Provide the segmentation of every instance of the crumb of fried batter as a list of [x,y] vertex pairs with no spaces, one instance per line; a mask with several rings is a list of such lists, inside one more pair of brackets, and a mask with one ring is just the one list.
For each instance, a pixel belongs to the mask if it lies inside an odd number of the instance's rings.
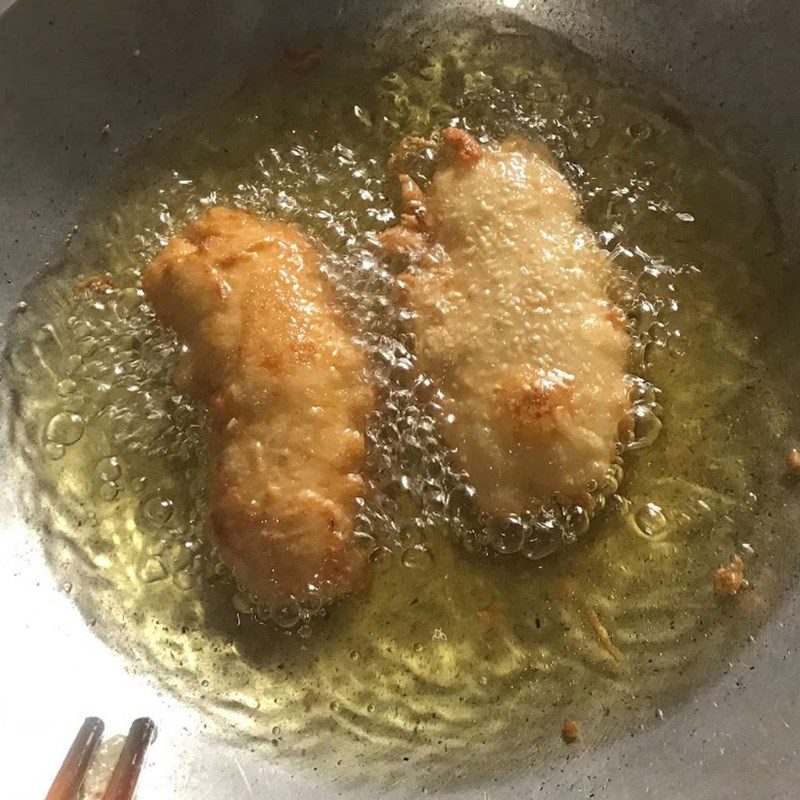
[[591,625],[597,636],[598,640],[601,645],[615,660],[620,661],[624,660],[624,655],[613,642],[607,629],[602,622],[597,614],[594,610],[590,610],[588,617]]
[[405,224],[401,224],[390,227],[379,233],[376,238],[382,252],[389,256],[413,257],[421,255],[428,247],[427,240],[424,233]]
[[493,599],[488,605],[476,612],[476,616],[479,622],[489,628],[495,627],[498,623],[502,624],[505,620],[504,615],[504,611],[501,603],[497,599]]
[[406,136],[400,142],[397,147],[388,160],[387,165],[390,170],[394,171],[398,171],[408,159],[426,149],[432,148],[436,145],[432,140],[417,136]]
[[732,596],[737,594],[741,589],[745,588],[749,585],[744,576],[744,563],[742,559],[739,555],[735,555],[729,564],[720,566],[714,573],[714,588],[717,593],[721,595]]
[[471,166],[479,162],[483,156],[483,149],[474,137],[466,131],[460,128],[451,127],[442,130],[442,140],[452,148],[458,162],[466,166]]
[[628,326],[628,320],[626,315],[622,309],[615,305],[612,305],[607,312],[607,317],[614,327],[619,330],[626,330]]
[[569,577],[564,577],[557,580],[555,584],[555,594],[558,599],[564,601],[568,599],[574,590],[574,582],[571,576]]
[[568,744],[571,744],[577,741],[580,735],[579,726],[575,720],[565,719],[563,723],[561,733],[563,741]]
[[792,474],[800,475],[800,450],[793,448],[788,452],[786,460],[787,467]]
[[307,72],[315,68],[320,63],[320,45],[315,47],[303,49],[287,49],[284,54],[284,61],[291,70],[297,73]]
[[106,276],[98,275],[93,275],[87,277],[76,285],[76,294],[92,292],[102,292],[112,290],[114,287],[112,283]]
[[428,229],[427,200],[425,194],[413,178],[407,174],[401,172],[398,176],[402,201],[403,217],[409,216],[414,218],[416,222],[412,227],[422,230]]
[[528,369],[507,376],[495,386],[495,394],[498,403],[506,409],[518,440],[528,443],[534,443],[543,437],[551,437],[571,408],[573,390],[571,385],[574,377],[559,370],[552,370],[547,373],[532,373]]

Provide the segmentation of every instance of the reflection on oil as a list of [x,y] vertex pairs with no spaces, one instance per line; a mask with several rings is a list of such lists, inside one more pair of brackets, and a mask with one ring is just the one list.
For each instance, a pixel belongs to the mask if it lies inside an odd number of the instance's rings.
[[[15,441],[36,478],[37,506],[52,567],[99,635],[187,702],[201,706],[225,736],[244,737],[347,781],[351,766],[367,760],[388,777],[412,764],[421,786],[466,782],[504,770],[520,770],[565,748],[559,735],[564,717],[580,721],[582,746],[632,732],[722,669],[733,648],[767,613],[783,577],[778,566],[790,527],[768,522],[787,490],[779,482],[791,416],[777,365],[764,362],[746,328],[749,316],[789,314],[771,299],[759,276],[773,272],[781,257],[768,206],[732,156],[706,142],[662,97],[639,97],[543,34],[480,25],[433,40],[379,41],[368,48],[323,48],[318,66],[286,64],[191,118],[140,156],[123,187],[95,210],[62,269],[35,288],[7,355],[15,397]],[[391,277],[364,241],[368,233],[386,227],[396,204],[385,161],[402,134],[424,135],[455,120],[497,138],[519,130],[544,139],[582,196],[587,221],[635,284],[627,302],[637,341],[636,443],[626,456],[625,482],[586,536],[556,556],[542,560],[469,554],[505,534],[476,526],[436,429],[434,386],[415,372],[391,299]],[[367,593],[332,606],[321,618],[298,619],[297,609],[275,609],[267,621],[238,594],[204,537],[202,420],[172,381],[178,345],[154,323],[137,283],[142,269],[178,226],[210,205],[223,202],[302,223],[331,249],[330,273],[372,353],[386,400],[371,424],[374,495],[359,517],[359,537],[374,563],[375,580]],[[712,570],[737,552],[743,557],[755,588],[725,602],[713,596]],[[97,282],[75,291],[82,277],[107,274],[113,288]]]

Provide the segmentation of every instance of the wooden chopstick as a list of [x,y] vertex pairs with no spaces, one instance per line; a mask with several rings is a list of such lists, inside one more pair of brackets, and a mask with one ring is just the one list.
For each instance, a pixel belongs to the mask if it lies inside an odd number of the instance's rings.
[[146,717],[135,720],[132,724],[110,781],[103,796],[103,800],[132,800],[146,752],[156,733],[156,727],[152,719]]
[[73,800],[76,796],[95,751],[101,740],[104,728],[104,724],[101,719],[88,716],[79,730],[54,780],[45,800]]

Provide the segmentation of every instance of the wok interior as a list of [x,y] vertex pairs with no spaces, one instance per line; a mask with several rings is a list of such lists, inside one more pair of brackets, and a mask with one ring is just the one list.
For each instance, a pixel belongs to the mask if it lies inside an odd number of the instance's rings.
[[[48,149],[49,142],[40,140],[47,138],[47,133],[37,133],[29,137],[28,145],[30,152],[20,154],[20,159],[16,162],[19,169],[25,165],[40,164],[40,170],[33,169],[30,174],[32,178],[24,188],[21,180],[18,187],[20,194],[14,195],[13,185],[11,192],[2,200],[11,206],[14,199],[18,201],[17,205],[13,205],[12,218],[19,219],[22,215],[21,209],[26,208],[25,199],[31,206],[31,200],[35,206],[37,200],[41,199],[43,195],[34,196],[37,187],[42,189],[48,186],[42,174],[44,164],[53,163],[52,157],[55,149]],[[780,181],[781,169],[785,169],[786,161],[786,151],[780,139],[780,133],[782,129],[779,117],[779,109],[759,110],[752,119],[760,121],[748,127],[748,134],[761,143],[762,148],[765,143],[763,138],[759,140],[759,136],[763,137],[764,131],[769,127],[778,138],[776,142],[771,143],[765,152],[769,153],[778,167],[778,197],[781,198],[781,187],[785,185]],[[82,173],[77,165],[73,164],[72,168],[79,177],[78,185],[83,187],[89,195],[102,179],[104,170],[113,170],[113,160],[106,151],[97,150],[99,156],[96,162],[86,174]],[[759,325],[763,340],[769,344],[771,354],[779,354],[779,347],[781,340],[786,346],[788,337],[779,337],[776,332],[770,330],[771,320],[757,319],[751,322]],[[729,102],[728,108],[732,108],[731,114],[745,114],[745,105],[736,106],[737,100],[742,104],[745,98],[740,86],[730,86],[724,96]],[[141,122],[141,118],[136,111],[131,111],[131,121],[113,125],[115,129],[120,131],[123,149],[126,137],[131,136],[130,141],[135,141],[137,137],[135,124],[137,119]],[[49,186],[55,198],[60,197],[64,206],[70,207],[74,197],[74,186],[53,185],[52,178]],[[565,15],[563,18],[557,15],[549,20],[559,22],[568,26],[568,30],[581,32],[581,14]],[[161,89],[168,95],[163,99],[163,104],[160,109],[157,102],[150,108],[150,112],[157,115],[161,109],[170,108],[171,103],[175,101],[175,94],[169,95],[170,84],[168,80],[164,80],[161,84]],[[769,83],[765,77],[761,76],[764,86],[760,96],[762,101],[778,90],[775,84]],[[246,7],[243,11],[250,12],[251,16],[238,17],[233,15],[240,23],[253,22],[257,16],[257,9],[253,7]],[[217,46],[224,50],[235,39],[227,39],[218,32],[213,35]],[[27,260],[20,259],[13,262],[22,265],[26,264],[33,268],[37,266],[29,256]],[[165,63],[172,63],[171,61],[151,66],[159,75],[163,76]],[[757,38],[759,28],[753,31],[751,27],[749,33],[751,37],[747,42],[747,47],[752,47],[752,37]],[[594,29],[598,34],[606,30],[605,26],[595,18],[594,22],[598,26]],[[28,246],[33,254],[37,247],[43,247],[38,242],[29,240]],[[58,223],[48,222],[48,229],[54,233],[58,232]],[[145,57],[148,47],[141,48],[141,54],[132,58],[137,59]],[[120,88],[116,86],[113,92],[109,90],[109,95],[118,98]],[[238,34],[246,41],[249,33],[246,28]],[[594,41],[592,46],[602,48],[607,46],[608,42],[599,43]],[[303,31],[299,38],[305,41],[310,35],[308,31]],[[777,286],[783,280],[784,276],[776,275],[774,280]],[[651,48],[646,49],[646,58],[654,58]],[[610,27],[614,27],[609,20],[611,12],[607,11],[608,16],[604,23]],[[190,54],[183,53],[188,58],[184,63],[192,63]],[[759,76],[749,75],[749,81],[754,81]],[[87,130],[85,134],[87,142],[92,140]],[[710,117],[720,114],[719,110],[714,110]],[[97,133],[97,129],[93,127],[91,132],[94,137]],[[19,283],[25,283],[24,276],[20,276]],[[285,30],[292,30],[290,21]],[[791,226],[784,225],[784,230],[791,230]],[[12,254],[15,252],[12,245],[8,249]],[[93,141],[91,146],[97,148],[97,144]],[[79,140],[76,146],[80,149],[81,144]],[[220,55],[220,62],[224,61],[224,57]],[[199,46],[196,41],[191,47]],[[725,63],[723,58],[717,63]],[[204,64],[204,69],[209,69],[208,65]],[[20,121],[10,123],[20,125]],[[224,774],[224,770],[220,770],[218,774]],[[689,87],[676,87],[684,90]],[[769,120],[770,125],[766,124],[765,120]],[[60,158],[64,159],[66,157],[60,154]],[[770,278],[765,281],[768,286]],[[677,731],[679,723],[675,723]],[[788,375],[787,381],[793,376]],[[213,46],[211,52],[216,52]],[[84,64],[80,69],[86,69]],[[108,110],[113,112],[113,106]],[[696,19],[693,24],[698,24]],[[134,48],[132,52],[140,48]],[[774,357],[770,354],[770,360]],[[743,116],[739,119],[748,118]],[[197,21],[191,23],[196,25]],[[109,118],[114,115],[110,113]],[[691,89],[688,95],[691,96]],[[123,120],[126,118],[120,115]],[[297,27],[294,32],[298,32]],[[688,71],[684,77],[688,76]],[[721,726],[717,725],[717,730]],[[752,98],[749,94],[748,99]]]

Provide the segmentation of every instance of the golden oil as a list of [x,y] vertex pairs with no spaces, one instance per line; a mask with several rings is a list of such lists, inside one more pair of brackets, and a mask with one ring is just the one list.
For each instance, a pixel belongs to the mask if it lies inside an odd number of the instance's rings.
[[[119,185],[98,200],[62,265],[32,290],[8,352],[16,446],[35,479],[35,509],[53,570],[101,637],[177,696],[202,709],[221,735],[247,740],[347,781],[355,764],[391,775],[412,763],[419,785],[467,783],[560,753],[562,719],[579,719],[584,745],[628,733],[659,718],[703,681],[720,674],[736,645],[754,632],[776,602],[788,568],[785,554],[798,513],[780,476],[796,410],[784,361],[763,348],[752,327],[794,330],[789,305],[780,297],[781,243],[768,198],[743,156],[702,136],[667,97],[635,92],[557,40],[527,28],[476,23],[448,35],[396,37],[321,49],[319,65],[301,73],[281,62],[225,99],[196,110],[133,159]],[[543,559],[547,546],[504,558],[467,552],[505,547],[455,509],[448,454],[436,435],[435,388],[416,372],[391,299],[391,275],[369,247],[369,236],[391,222],[397,199],[385,162],[403,134],[427,135],[455,121],[492,138],[518,132],[545,139],[583,199],[586,219],[634,285],[626,303],[635,337],[637,440],[625,455],[625,481],[579,541]],[[328,271],[374,360],[385,398],[370,425],[372,495],[358,516],[359,541],[370,553],[375,577],[369,590],[306,620],[297,609],[277,609],[269,619],[240,595],[205,540],[202,414],[175,386],[173,372],[180,345],[157,326],[138,285],[143,267],[183,223],[217,202],[296,221],[324,243],[330,254]],[[754,587],[734,599],[714,597],[712,571],[738,552]],[[615,647],[603,647],[597,623],[605,627]],[[103,275],[111,287],[81,281]]]

